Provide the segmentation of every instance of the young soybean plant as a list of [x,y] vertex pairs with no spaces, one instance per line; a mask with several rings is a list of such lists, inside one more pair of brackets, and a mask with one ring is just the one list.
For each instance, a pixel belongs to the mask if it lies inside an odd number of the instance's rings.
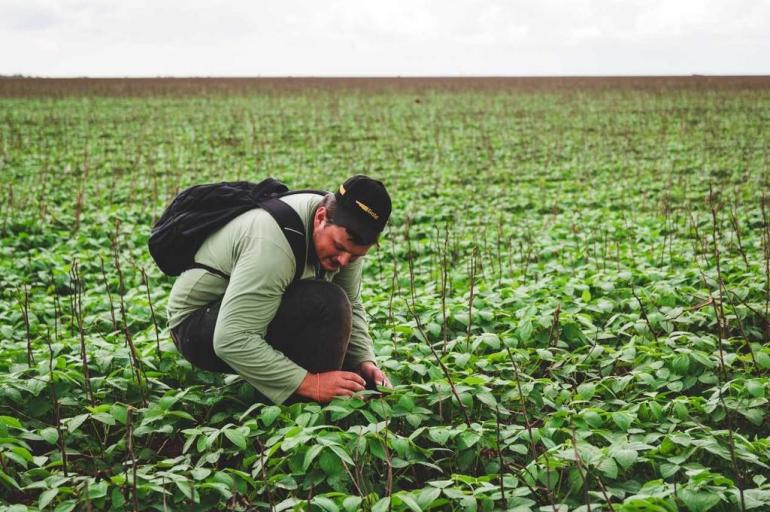
[[[770,365],[770,224],[767,211],[768,154],[763,113],[770,105],[770,84],[764,77],[666,79],[279,79],[81,80],[0,79],[0,169],[0,425],[0,507],[12,510],[243,510],[408,511],[428,510],[725,511],[770,509],[766,423]],[[362,294],[378,360],[396,387],[375,398],[367,394],[326,404],[261,405],[252,387],[238,378],[195,370],[173,351],[162,315],[173,282],[153,272],[146,246],[149,227],[171,197],[187,185],[273,176],[297,188],[339,183],[352,169],[379,177],[393,192],[394,211],[386,238],[365,260]]]

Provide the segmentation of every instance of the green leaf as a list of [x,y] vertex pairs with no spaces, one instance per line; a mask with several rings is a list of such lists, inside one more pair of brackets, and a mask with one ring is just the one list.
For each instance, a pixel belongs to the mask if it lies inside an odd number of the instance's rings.
[[445,445],[452,434],[450,430],[445,427],[442,427],[430,427],[428,430],[428,437],[435,442],[440,445]]
[[757,365],[760,369],[770,369],[770,354],[763,351],[755,352],[755,358]]
[[174,480],[174,482],[179,489],[184,495],[186,497],[191,500],[195,501],[194,498],[193,489],[189,481],[185,480]]
[[317,444],[310,447],[305,454],[303,465],[303,470],[306,472],[314,460],[321,452],[325,447]]
[[407,414],[405,417],[407,421],[413,428],[417,428],[421,424],[423,420],[422,416],[421,416],[417,414]]
[[264,408],[260,414],[260,418],[264,425],[267,427],[271,426],[281,413],[281,407],[273,405]]
[[398,494],[397,493],[396,497],[401,500],[404,504],[406,504],[408,508],[414,512],[422,512],[422,509],[415,499],[410,493],[406,492],[402,492]]
[[524,321],[520,323],[515,332],[516,335],[521,342],[525,343],[530,340],[533,331],[533,327],[531,321]]
[[770,489],[748,489],[744,491],[744,496],[747,510],[770,505]]
[[497,401],[491,393],[482,391],[476,394],[475,397],[481,402],[489,407],[493,408],[497,406]]
[[389,509],[390,501],[390,497],[381,498],[372,508],[370,512],[385,512]]
[[408,412],[412,412],[415,408],[415,404],[413,398],[408,395],[402,395],[397,402],[397,406],[401,409]]
[[86,413],[70,418],[66,420],[67,426],[67,430],[71,433],[75,432],[90,415]]
[[91,415],[93,419],[100,422],[111,426],[116,424],[116,421],[114,417],[108,413],[99,412],[101,413],[95,413]]
[[617,512],[677,512],[677,508],[675,504],[661,498],[655,497],[646,497],[642,498],[631,498],[626,500],[623,505],[614,507]]
[[582,383],[577,388],[577,395],[578,399],[583,400],[590,400],[594,396],[596,385],[591,383]]
[[220,471],[216,471],[213,475],[212,480],[217,482],[222,483],[231,489],[235,488],[236,484],[234,478],[227,473]]
[[110,408],[110,414],[119,422],[124,425],[127,423],[127,409],[125,406],[118,404],[113,404]]
[[666,463],[661,463],[660,468],[660,473],[663,478],[668,478],[674,475],[681,468],[678,464]]
[[319,457],[319,464],[322,470],[328,475],[339,475],[344,473],[344,468],[340,459],[336,454],[328,450],[324,450]]
[[629,413],[622,411],[616,411],[611,414],[612,419],[615,424],[623,431],[627,431],[630,427],[635,417]]
[[319,495],[315,495],[311,501],[312,504],[317,506],[323,510],[327,512],[339,512],[339,508],[330,498]]
[[172,416],[181,418],[186,419],[191,421],[195,421],[195,418],[190,414],[184,411],[174,410],[172,410],[167,412],[166,416]]
[[676,374],[681,375],[685,375],[688,373],[690,364],[690,357],[686,354],[677,354],[673,359],[672,363],[672,367]]
[[[17,463],[27,469],[28,465],[28,461],[26,457],[23,456],[16,452],[20,447],[14,447],[13,451],[7,452],[4,453],[4,456],[11,460],[15,461]],[[31,460],[31,455],[28,459]]]
[[765,393],[765,387],[759,380],[751,379],[746,381],[745,385],[746,389],[753,397],[758,398],[764,397]]
[[625,469],[629,468],[637,460],[638,456],[637,451],[630,449],[618,449],[613,452],[613,457],[622,468]]
[[42,492],[40,496],[39,495],[38,506],[40,510],[44,510],[52,500],[56,497],[59,492],[59,488],[55,488],[51,489],[48,489]]
[[2,470],[0,468],[0,481],[4,482],[7,485],[16,489],[20,488],[16,480]]
[[54,512],[69,512],[75,509],[78,503],[74,500],[65,500],[67,501],[60,502],[54,510]]
[[429,486],[422,489],[418,494],[416,500],[418,506],[424,510],[429,508],[434,501],[438,499],[441,493],[441,489],[431,486]]
[[590,410],[586,410],[581,413],[582,418],[585,420],[588,425],[594,428],[598,428],[602,426],[603,422],[601,415],[594,411]]
[[355,512],[359,510],[359,506],[363,499],[359,496],[347,496],[343,501],[342,506],[346,512]]
[[223,430],[224,434],[234,445],[243,450],[245,450],[247,446],[246,438],[244,436],[239,430],[235,429],[227,429]]
[[369,438],[368,443],[369,452],[376,457],[382,460],[386,460],[385,452],[382,443],[379,439],[375,438]]
[[205,489],[213,489],[216,491],[226,500],[230,499],[232,496],[232,492],[229,487],[225,484],[220,482],[206,482],[198,484],[197,488],[202,490]]
[[469,431],[462,432],[459,437],[458,447],[461,449],[469,448],[473,446],[481,439],[481,435],[477,432],[468,430]]
[[749,420],[753,424],[756,426],[761,426],[763,422],[764,418],[764,412],[759,408],[753,408],[751,409],[739,409],[739,412]]
[[19,429],[23,429],[21,422],[16,418],[10,416],[6,416],[0,415],[0,424],[6,425],[6,426]]
[[203,480],[208,477],[212,473],[211,469],[199,467],[192,470],[191,475],[195,480],[199,481]]
[[618,468],[613,458],[609,457],[604,457],[599,463],[597,467],[603,473],[608,477],[613,479],[617,478],[618,472]]
[[694,491],[686,488],[680,490],[678,495],[687,508],[691,512],[705,512],[716,506],[721,500],[720,495],[707,491]]
[[333,445],[329,447],[339,458],[350,466],[354,466],[355,464],[349,454],[340,446]]
[[108,489],[108,484],[105,480],[100,482],[89,485],[88,490],[88,494],[89,498],[94,499],[98,499],[106,496]]
[[49,427],[40,431],[40,435],[47,443],[56,445],[59,438],[58,431],[53,427]]

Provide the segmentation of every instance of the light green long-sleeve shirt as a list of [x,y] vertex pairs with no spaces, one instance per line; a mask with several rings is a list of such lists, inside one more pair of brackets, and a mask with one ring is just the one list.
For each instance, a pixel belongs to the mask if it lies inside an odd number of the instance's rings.
[[[293,280],[296,263],[289,243],[270,214],[259,208],[242,214],[208,237],[196,254],[195,260],[230,275],[228,280],[202,269],[189,269],[177,279],[172,289],[167,308],[170,327],[175,327],[196,310],[222,297],[222,301],[214,333],[214,349],[217,355],[260,392],[276,403],[282,403],[296,390],[308,372],[268,344],[265,339],[268,325],[277,312],[283,293]],[[363,258],[335,272],[326,272],[324,278],[341,286],[351,302],[353,314],[351,335],[345,362],[346,366],[356,366],[364,361],[376,361],[364,309],[360,296]],[[304,225],[308,244],[312,243],[311,231],[313,215],[323,196],[312,194],[295,194],[282,199],[298,213]],[[307,261],[302,279],[315,278],[315,268]]]

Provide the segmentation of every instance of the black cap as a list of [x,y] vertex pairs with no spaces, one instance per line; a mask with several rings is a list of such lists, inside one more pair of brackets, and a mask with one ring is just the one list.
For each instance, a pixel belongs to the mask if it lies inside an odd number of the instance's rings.
[[364,175],[357,175],[346,180],[335,194],[337,205],[335,216],[335,224],[342,226],[352,231],[359,236],[364,245],[371,245],[375,243],[379,235],[383,231],[391,212],[391,199],[383,183]]

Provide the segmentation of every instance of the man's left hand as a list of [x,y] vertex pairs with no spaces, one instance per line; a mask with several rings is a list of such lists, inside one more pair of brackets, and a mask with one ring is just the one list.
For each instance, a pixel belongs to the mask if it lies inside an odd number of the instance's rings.
[[368,383],[374,383],[375,386],[393,387],[386,375],[371,361],[363,361],[358,368],[358,373],[367,380]]

